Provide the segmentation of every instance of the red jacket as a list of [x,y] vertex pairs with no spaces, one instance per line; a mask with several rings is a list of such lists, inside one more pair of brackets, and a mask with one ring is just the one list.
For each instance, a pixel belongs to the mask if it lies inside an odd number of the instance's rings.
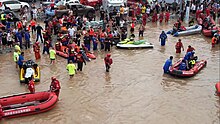
[[29,80],[28,88],[30,92],[31,93],[35,93],[35,88],[34,81],[32,79],[30,82]]
[[50,86],[51,88],[51,90],[56,91],[61,89],[60,82],[57,80],[53,80],[55,81],[52,81]]
[[111,65],[113,63],[112,58],[106,57],[104,59],[105,64]]

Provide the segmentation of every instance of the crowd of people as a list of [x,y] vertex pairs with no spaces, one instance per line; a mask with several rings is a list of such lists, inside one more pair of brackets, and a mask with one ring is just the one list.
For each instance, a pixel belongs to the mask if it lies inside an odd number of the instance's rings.
[[[134,4],[126,6],[121,6],[118,10],[115,8],[107,14],[102,7],[98,12],[100,13],[100,18],[104,23],[99,28],[91,27],[93,26],[87,27],[86,22],[93,20],[95,20],[84,16],[78,16],[74,10],[70,9],[69,11],[69,15],[64,15],[60,18],[53,16],[46,15],[46,19],[38,21],[38,10],[35,4],[33,4],[30,13],[31,20],[28,22],[28,10],[24,9],[21,10],[21,20],[13,24],[11,21],[11,15],[2,13],[1,16],[1,23],[0,39],[3,52],[6,49],[15,47],[14,57],[14,61],[19,68],[21,69],[26,61],[24,58],[23,48],[27,49],[31,48],[31,43],[33,43],[33,49],[36,60],[40,59],[42,54],[48,53],[50,57],[51,64],[55,64],[56,56],[56,51],[61,51],[67,54],[68,63],[66,67],[71,78],[75,75],[77,71],[82,71],[83,67],[83,62],[86,66],[86,61],[91,61],[83,55],[92,51],[91,47],[94,51],[98,50],[110,52],[113,43],[127,38],[129,33],[131,39],[135,37],[135,30],[138,29],[139,37],[143,37],[146,25],[148,21],[163,23],[164,19],[166,24],[169,20],[171,15],[179,14],[178,22],[173,26],[179,30],[181,26],[181,21],[184,21],[186,6],[190,6],[193,15],[196,14],[196,10],[199,10],[211,15],[213,19],[220,16],[219,3],[213,0],[204,0],[203,3],[193,0],[189,3],[183,3],[181,7],[179,5],[176,0],[172,4],[168,4],[164,1],[160,2],[150,2]],[[192,64],[188,65],[191,60],[196,60],[192,57],[193,55],[192,50],[187,51],[186,60],[185,57],[182,66],[186,63],[187,67],[182,67],[186,70],[193,66]],[[109,72],[110,66],[112,63],[111,54],[107,54],[104,60],[106,68],[106,72]],[[167,34],[163,30],[159,38],[162,46],[164,46],[167,39]],[[181,53],[181,49],[184,50],[184,48],[180,38],[175,47],[177,53]],[[170,58],[166,63],[164,67],[164,72],[167,73],[170,66],[171,66],[173,57]],[[61,46],[65,46],[68,50],[62,50]],[[54,6],[48,6],[47,9],[54,9]],[[31,81],[29,74],[25,78]],[[189,23],[193,26],[193,18]],[[213,38],[213,43],[218,40]],[[193,49],[190,45],[188,49]],[[76,67],[74,63],[77,63],[77,69]],[[178,12],[179,8],[183,9]],[[41,51],[41,43],[43,47]],[[45,25],[42,27],[42,22]],[[136,28],[138,24],[139,28]],[[189,56],[188,53],[192,53]]]

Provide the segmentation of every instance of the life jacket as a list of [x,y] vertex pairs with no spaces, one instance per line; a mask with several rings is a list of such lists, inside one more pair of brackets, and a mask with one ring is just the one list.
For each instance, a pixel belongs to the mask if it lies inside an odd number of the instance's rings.
[[133,22],[131,25],[131,28],[134,28],[135,26],[135,24]]
[[74,49],[70,49],[69,56],[73,57],[74,55],[75,57],[75,53]]
[[196,61],[195,60],[191,60],[190,59],[189,64],[194,65],[196,64]]
[[176,49],[180,49],[182,45],[182,43],[181,42],[177,42],[176,45]]
[[36,26],[36,22],[32,20],[31,22],[30,22],[32,27],[35,26]]
[[22,23],[19,21],[17,25],[18,29],[22,28]]
[[94,35],[94,31],[95,30],[91,29],[90,28],[89,35],[93,36]]
[[105,38],[105,33],[103,31],[100,35],[100,38]]
[[35,88],[34,81],[32,79],[29,83],[28,88],[31,93],[35,93]]
[[6,14],[1,14],[1,19],[2,21],[6,20],[5,15]]
[[215,44],[217,40],[216,36],[215,38],[214,36],[212,39],[212,44]]
[[57,90],[61,89],[60,84],[61,83],[57,80],[55,80],[51,82],[52,90]]
[[108,57],[105,57],[104,60],[105,64],[110,64],[111,66],[112,62],[112,59]]
[[83,54],[78,54],[77,57],[77,61],[82,62],[84,62],[82,55]]

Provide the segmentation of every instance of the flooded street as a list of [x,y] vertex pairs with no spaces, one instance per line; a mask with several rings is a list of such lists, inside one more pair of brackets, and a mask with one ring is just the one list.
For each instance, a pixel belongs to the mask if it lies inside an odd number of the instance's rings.
[[[201,34],[189,36],[178,37],[168,36],[168,40],[165,47],[161,47],[158,38],[162,30],[168,31],[172,27],[173,21],[168,25],[152,24],[151,22],[147,24],[144,36],[154,45],[154,49],[147,49],[125,50],[113,47],[111,52],[113,60],[113,64],[110,73],[106,73],[103,60],[106,52],[96,51],[97,59],[87,63],[82,72],[78,72],[71,80],[66,69],[67,60],[58,56],[56,65],[50,65],[49,55],[42,55],[41,60],[37,61],[41,69],[41,82],[35,85],[37,91],[44,91],[49,89],[50,81],[51,76],[56,76],[61,83],[61,87],[60,99],[55,108],[48,112],[30,116],[2,120],[1,123],[10,124],[28,124],[32,123],[45,124],[105,124],[191,124],[219,124],[220,120],[220,99],[215,95],[215,89],[214,85],[220,80],[219,74],[220,66],[220,48],[218,44],[215,48],[211,48],[211,38],[206,38]],[[174,62],[185,55],[185,51],[178,55],[175,52],[175,44],[180,37],[186,50],[188,45],[193,46],[196,50],[196,54],[199,60],[203,59],[207,60],[207,66],[200,71],[197,75],[191,78],[186,78],[182,79],[173,77],[169,75],[164,75],[162,68],[165,61],[170,55],[174,56]],[[8,54],[0,55],[1,64],[0,65],[0,96],[29,92],[25,86],[19,83],[18,69],[15,68],[12,57],[12,53]],[[25,59],[34,59],[34,54],[32,49],[25,51]]]

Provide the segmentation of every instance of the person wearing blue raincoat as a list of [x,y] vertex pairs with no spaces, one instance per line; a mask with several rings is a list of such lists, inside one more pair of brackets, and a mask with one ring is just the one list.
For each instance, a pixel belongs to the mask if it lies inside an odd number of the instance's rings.
[[160,38],[159,42],[161,42],[161,46],[165,46],[165,44],[167,37],[166,33],[163,31],[162,32],[160,35],[159,40]]
[[169,73],[169,69],[172,65],[173,56],[170,56],[170,58],[166,60],[166,61],[163,67],[164,73],[168,73],[167,74]]

